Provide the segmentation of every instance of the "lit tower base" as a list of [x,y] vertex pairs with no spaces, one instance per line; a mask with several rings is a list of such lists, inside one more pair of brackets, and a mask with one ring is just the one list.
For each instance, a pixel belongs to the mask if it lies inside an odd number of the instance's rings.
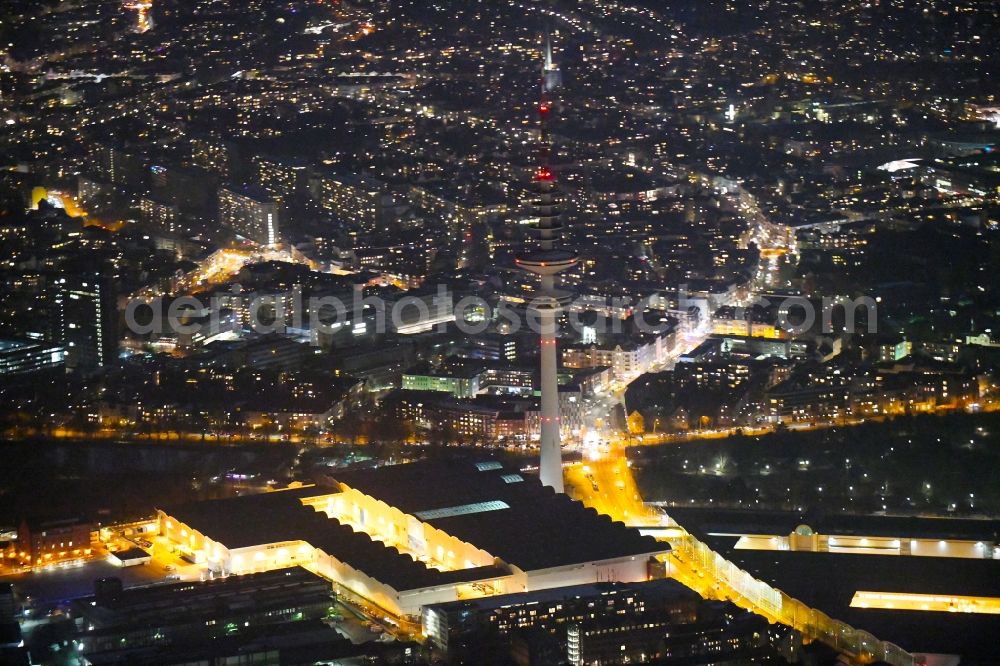
[[[535,176],[534,187],[536,196],[532,203],[538,219],[530,228],[537,241],[536,249],[524,253],[516,259],[516,265],[540,277],[540,285],[529,306],[539,326],[540,340],[541,425],[539,474],[542,485],[551,487],[558,493],[564,492],[560,438],[560,416],[557,374],[557,319],[564,303],[569,299],[569,294],[555,289],[555,275],[577,264],[577,255],[570,251],[555,248],[555,242],[563,232],[554,193],[555,186],[554,176],[547,167],[542,167]],[[542,113],[547,112],[547,107],[542,106]]]

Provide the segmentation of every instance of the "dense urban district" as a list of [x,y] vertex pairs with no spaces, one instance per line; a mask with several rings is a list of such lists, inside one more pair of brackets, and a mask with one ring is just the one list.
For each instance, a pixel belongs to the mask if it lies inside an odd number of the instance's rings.
[[939,666],[1000,664],[1000,154],[1000,4],[970,0],[7,0],[0,3],[0,664],[671,664],[872,664]]

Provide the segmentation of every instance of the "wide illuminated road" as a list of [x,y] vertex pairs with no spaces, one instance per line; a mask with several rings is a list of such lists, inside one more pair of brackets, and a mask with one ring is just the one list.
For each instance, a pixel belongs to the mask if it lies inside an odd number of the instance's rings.
[[665,524],[665,516],[655,509],[644,504],[621,445],[613,445],[609,454],[598,458],[571,465],[565,469],[565,480],[568,493],[599,512],[632,526],[660,526]]

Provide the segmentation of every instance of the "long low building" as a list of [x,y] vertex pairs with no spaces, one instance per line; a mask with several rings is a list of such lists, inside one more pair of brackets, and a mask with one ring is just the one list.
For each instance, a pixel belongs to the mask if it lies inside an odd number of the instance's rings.
[[354,595],[392,615],[416,621],[423,605],[596,582],[637,582],[651,578],[656,558],[669,552],[669,547],[541,485],[535,477],[525,477],[494,462],[424,462],[373,469],[337,472],[323,484],[244,497],[207,501],[158,510],[160,533],[191,559],[216,572],[240,574],[301,565],[332,581],[340,592]]
[[946,518],[837,514],[805,516],[795,512],[767,511],[720,510],[691,507],[670,507],[670,516],[702,541],[726,550],[794,551],[978,559],[1000,559],[1000,545],[996,536],[1000,533],[1000,521],[968,518]]
[[725,510],[668,507],[671,518],[738,567],[819,611],[905,648],[911,654],[953,654],[952,661],[929,659],[928,664],[956,663],[959,655],[963,664],[996,664],[1000,617],[1000,559],[994,555],[1000,524],[997,520],[811,513],[805,516],[797,512]]

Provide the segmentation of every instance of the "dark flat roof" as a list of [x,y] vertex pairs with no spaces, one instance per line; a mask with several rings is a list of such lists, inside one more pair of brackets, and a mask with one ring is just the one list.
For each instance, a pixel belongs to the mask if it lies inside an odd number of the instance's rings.
[[208,537],[232,549],[277,542],[302,540],[399,591],[490,578],[480,569],[467,569],[454,572],[443,572],[430,568],[393,548],[372,540],[367,534],[355,531],[301,503],[301,498],[327,494],[333,490],[319,487],[309,487],[299,489],[196,503],[163,509],[166,513]]
[[[669,546],[594,511],[541,485],[536,477],[521,475],[494,462],[480,463],[464,462],[423,462],[369,469],[330,472],[337,481],[389,504],[526,571],[632,556],[639,557],[669,550]],[[511,573],[504,567],[484,567],[443,572],[427,566],[302,504],[300,499],[338,492],[331,487],[307,487],[284,491],[202,502],[162,509],[169,515],[231,549],[301,539],[399,591],[496,578]]]
[[612,593],[619,594],[638,593],[661,598],[700,601],[702,597],[683,584],[673,579],[667,578],[652,581],[637,583],[597,583],[551,588],[534,591],[500,595],[446,602],[431,605],[430,607],[447,612],[455,610],[470,610],[483,611],[532,603],[546,603],[574,598],[590,598]]
[[248,663],[254,653],[265,648],[280,651],[280,663],[322,663],[372,653],[376,644],[355,645],[319,620],[299,620],[301,621],[272,624],[255,624],[252,634],[240,633],[233,635],[191,638],[169,644],[133,645],[120,649],[87,654],[88,662],[97,666],[116,666],[123,664],[138,666],[162,666],[198,663],[228,663],[226,657],[234,663],[240,659]]
[[770,583],[777,582],[779,587],[789,594],[807,602],[811,599],[824,604],[847,605],[857,590],[927,594],[941,594],[971,596],[1000,596],[1000,561],[983,559],[803,552],[735,550],[724,554],[727,558],[753,573],[759,571],[761,578]]
[[726,557],[752,574],[832,617],[869,632],[881,639],[895,643],[909,652],[930,652],[962,655],[971,659],[967,663],[996,663],[997,637],[1000,633],[1000,615],[915,611],[900,611],[851,608],[850,603],[856,591],[892,592],[981,596],[1000,596],[1000,561],[990,560],[874,555],[857,555],[780,551],[776,552],[739,550],[721,553]]
[[[337,481],[383,501],[409,514],[425,514],[423,520],[526,571],[629,556],[640,556],[669,550],[669,546],[594,511],[564,495],[542,486],[536,477],[519,474],[496,463],[448,462],[429,461],[367,470],[335,472],[331,474]],[[504,508],[476,511],[466,509],[494,502],[506,504]]]
[[113,556],[122,562],[146,558],[151,558],[151,556],[148,552],[137,547],[133,547],[126,550],[114,552]]
[[164,626],[197,623],[199,618],[214,616],[218,618],[281,608],[291,599],[300,604],[310,604],[328,602],[332,592],[330,582],[298,566],[278,570],[212,579],[198,583],[184,582],[125,588],[112,599],[103,599],[97,596],[85,597],[74,602],[78,612],[97,626],[97,634],[112,627],[160,625]]

